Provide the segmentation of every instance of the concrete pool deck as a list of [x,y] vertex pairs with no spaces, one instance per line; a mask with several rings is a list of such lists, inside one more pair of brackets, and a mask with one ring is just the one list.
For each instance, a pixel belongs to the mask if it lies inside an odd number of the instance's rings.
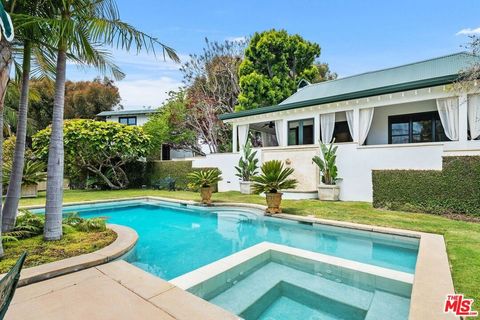
[[[389,234],[395,236],[405,236],[419,239],[420,243],[411,298],[410,312],[409,319],[459,319],[451,314],[443,314],[443,305],[447,294],[455,294],[444,239],[441,235],[366,225],[285,214],[279,214],[274,218],[292,220],[306,223],[327,225],[345,228]],[[96,310],[89,310],[94,313],[98,312],[101,317],[87,316],[79,311],[82,316],[78,317],[72,314],[71,304],[79,303],[79,299],[86,299],[86,304],[92,299],[87,291],[83,291],[69,302],[65,301],[63,307],[64,315],[55,310],[56,313],[51,313],[47,307],[42,307],[43,303],[48,305],[48,296],[54,300],[53,293],[48,293],[47,300],[37,305],[26,301],[18,302],[24,304],[23,308],[28,309],[36,315],[33,319],[110,319],[104,315],[102,309],[117,308],[116,304],[122,304],[122,299],[128,299],[120,296],[118,301],[101,296],[91,301]],[[153,201],[165,201],[190,205],[199,205],[195,202],[156,197],[136,197],[132,198],[116,199],[76,203],[67,203],[63,205],[91,204],[115,201],[115,202],[136,200]],[[205,312],[195,313],[188,306],[191,296],[183,304],[183,317],[176,319],[225,319],[225,315],[220,318],[210,317],[208,308]],[[263,210],[264,206],[253,204],[221,203],[213,205],[220,207],[228,206],[249,208],[257,210]],[[143,317],[138,314],[128,317],[130,308],[113,319],[148,319],[148,315]],[[35,286],[40,286],[45,282],[53,281],[57,279],[52,279],[40,283],[21,288],[17,292],[25,290],[26,294]],[[230,316],[236,317],[225,311],[197,297],[193,296],[212,308],[219,309]],[[129,275],[120,273],[117,279],[122,287],[125,283],[121,281]],[[180,296],[171,299],[173,308],[178,299],[184,299]],[[146,274],[165,283],[166,282],[139,269],[136,270]],[[189,296],[193,295],[175,287],[175,291],[182,292]],[[127,308],[130,303],[126,302],[117,309]],[[57,300],[51,302],[61,309]],[[11,319],[31,319],[25,316]],[[163,308],[169,309],[170,304],[163,304]],[[111,290],[122,289],[112,285]],[[87,278],[84,285],[88,285],[91,281]],[[70,276],[85,272],[90,269],[75,273]],[[93,268],[100,272],[101,266]],[[144,285],[140,279],[137,285]],[[151,299],[143,299],[152,304]],[[95,291],[95,285],[89,289]],[[164,319],[157,315],[155,319]],[[48,317],[42,318],[45,313]],[[125,285],[126,290],[131,290]],[[38,206],[29,208],[40,208]],[[114,281],[112,277],[106,276]],[[108,291],[104,294],[108,296]],[[15,298],[14,303],[18,303]]]
[[187,320],[193,319],[218,320],[239,319],[238,317],[181,289],[126,262],[120,260],[66,275],[18,288],[5,318],[7,320],[61,320],[90,320],[139,319],[174,320],[172,319]]

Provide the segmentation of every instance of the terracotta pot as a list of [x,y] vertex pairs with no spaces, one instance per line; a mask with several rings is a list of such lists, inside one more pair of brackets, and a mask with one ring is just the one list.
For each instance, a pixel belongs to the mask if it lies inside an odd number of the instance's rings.
[[201,193],[202,203],[205,204],[211,204],[211,200],[213,189],[212,187],[202,187],[200,191]]
[[276,193],[266,193],[266,198],[267,206],[266,213],[269,214],[274,214],[281,213],[281,209],[280,206],[282,198],[283,193],[278,192]]

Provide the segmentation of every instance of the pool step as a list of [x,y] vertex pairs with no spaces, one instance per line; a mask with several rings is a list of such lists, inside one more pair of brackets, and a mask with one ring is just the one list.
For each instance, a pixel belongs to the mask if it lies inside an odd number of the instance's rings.
[[244,279],[240,281],[232,287],[209,301],[220,306],[236,314],[241,314],[251,305],[261,298],[264,294],[275,287],[281,281],[293,284],[306,290],[353,307],[359,309],[368,310],[373,297],[373,293],[344,284],[333,281],[305,272],[294,269],[274,262],[270,262]]
[[381,291],[376,290],[374,294],[369,310],[364,320],[382,320],[387,318],[391,320],[401,320],[408,319],[410,299],[391,294]]

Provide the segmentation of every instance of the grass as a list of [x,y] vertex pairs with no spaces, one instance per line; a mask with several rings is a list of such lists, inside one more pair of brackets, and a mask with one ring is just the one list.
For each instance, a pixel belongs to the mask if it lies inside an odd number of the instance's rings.
[[[396,228],[441,234],[445,239],[455,287],[456,291],[480,302],[480,223],[451,220],[445,217],[428,214],[384,210],[373,208],[370,203],[360,202],[320,202],[316,200],[283,200],[282,205],[284,213],[300,215],[312,215],[319,218]],[[135,190],[110,191],[85,191],[69,190],[65,192],[64,202],[76,202],[92,200],[111,199],[141,196],[156,196],[187,200],[200,200],[199,195],[191,192],[180,191]],[[265,204],[265,199],[256,195],[242,195],[237,192],[225,192],[213,194],[213,200],[221,202],[239,202]],[[44,204],[45,200],[43,193],[38,198],[21,200],[21,206]]]
[[96,232],[88,232],[72,231],[64,235],[62,239],[57,241],[44,241],[42,235],[17,241],[5,242],[4,245],[5,256],[0,261],[0,273],[7,272],[15,263],[18,258],[24,251],[28,252],[24,267],[31,267],[71,257],[96,251],[108,245],[114,241],[117,236],[114,231],[107,229],[106,231]]

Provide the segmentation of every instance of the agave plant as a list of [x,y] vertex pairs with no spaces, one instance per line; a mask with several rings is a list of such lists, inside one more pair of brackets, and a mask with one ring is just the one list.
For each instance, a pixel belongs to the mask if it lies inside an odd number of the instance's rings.
[[[46,172],[46,164],[40,161],[31,160],[27,160],[25,163],[23,172],[22,183],[24,185],[34,185],[46,180],[47,175]],[[8,184],[10,180],[11,172],[12,167],[10,162],[8,162],[3,164],[3,183]]]
[[251,141],[248,139],[243,151],[243,154],[238,163],[238,166],[234,166],[237,171],[236,177],[240,177],[242,181],[251,181],[251,177],[257,175],[258,165],[258,160],[256,157],[257,151],[253,152],[253,147]]
[[271,160],[273,161],[268,161],[262,164],[261,169],[261,174],[257,176],[252,176],[253,186],[253,191],[256,193],[276,193],[280,190],[289,189],[295,188],[298,182],[294,179],[289,179],[289,176],[294,173],[294,168],[284,168],[283,162],[276,160]]
[[216,168],[215,169],[203,170],[195,171],[188,174],[187,176],[190,181],[190,185],[195,188],[206,188],[214,186],[217,183],[222,180],[221,176],[222,172]]
[[338,146],[334,147],[332,142],[328,147],[324,143],[320,143],[320,149],[322,157],[316,156],[311,159],[319,168],[321,176],[321,180],[324,184],[331,185],[335,185],[338,178],[338,169],[336,165],[336,153]]

